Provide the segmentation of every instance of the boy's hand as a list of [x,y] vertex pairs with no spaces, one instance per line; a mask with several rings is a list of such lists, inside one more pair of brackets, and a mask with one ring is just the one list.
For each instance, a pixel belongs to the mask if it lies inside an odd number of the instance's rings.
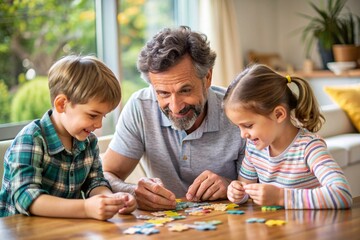
[[137,186],[135,190],[136,200],[138,204],[140,209],[147,210],[155,210],[174,209],[176,206],[176,199],[174,193],[165,188],[161,180],[157,178],[144,178],[139,179]]
[[85,213],[87,217],[96,219],[101,220],[105,220],[111,218],[127,205],[126,204],[123,198],[116,198],[102,194],[101,194],[93,196],[87,199],[85,199],[84,207],[85,209]]
[[123,208],[119,209],[119,211],[117,211],[121,214],[129,214],[134,211],[137,207],[137,204],[134,196],[128,193],[118,192],[120,193],[115,193],[111,196],[114,198],[122,199],[124,204]]
[[253,199],[254,203],[259,204],[257,205],[269,206],[273,205],[284,206],[284,190],[271,184],[262,184],[257,183],[253,184],[247,184],[244,188],[247,194]]
[[230,201],[236,203],[238,203],[242,201],[246,194],[244,187],[245,185],[246,187],[246,183],[242,182],[241,182],[238,180],[233,180],[228,187],[227,192],[227,196]]

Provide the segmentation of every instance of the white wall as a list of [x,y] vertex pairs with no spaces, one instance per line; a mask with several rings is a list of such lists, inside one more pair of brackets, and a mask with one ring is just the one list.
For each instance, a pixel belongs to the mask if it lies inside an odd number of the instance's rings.
[[[305,13],[310,15],[314,13],[307,0],[237,0],[236,3],[238,21],[240,30],[241,44],[245,61],[248,50],[254,50],[258,52],[271,53],[277,52],[281,55],[282,59],[291,64],[297,69],[301,69],[305,57],[304,50],[304,45],[301,40],[301,33],[295,33],[296,30],[306,25],[309,21],[297,14],[300,13]],[[352,13],[360,16],[360,0],[348,0],[346,6],[350,8]],[[315,47],[313,48],[312,57],[318,67],[321,68],[320,58]],[[314,0],[314,2],[321,2],[321,0]]]

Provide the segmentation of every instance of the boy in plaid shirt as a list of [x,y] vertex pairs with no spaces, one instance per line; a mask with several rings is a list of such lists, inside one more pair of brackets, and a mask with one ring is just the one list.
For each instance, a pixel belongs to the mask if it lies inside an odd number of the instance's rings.
[[[125,214],[133,211],[136,207],[136,201],[133,196],[127,193],[112,193],[110,185],[103,175],[96,135],[92,132],[102,126],[102,119],[118,105],[121,99],[121,89],[118,81],[110,69],[103,63],[94,57],[88,56],[67,56],[56,62],[49,71],[48,77],[52,109],[47,111],[41,119],[35,120],[29,124],[18,134],[5,154],[4,165],[4,174],[0,198],[0,217],[21,213],[21,214],[53,217],[92,218],[102,220],[108,219],[119,213]],[[81,198],[84,193],[85,199]]]

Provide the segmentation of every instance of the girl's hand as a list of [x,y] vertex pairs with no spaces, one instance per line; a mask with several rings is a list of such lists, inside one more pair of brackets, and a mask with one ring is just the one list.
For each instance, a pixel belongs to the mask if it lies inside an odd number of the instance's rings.
[[284,206],[284,190],[271,184],[262,184],[256,183],[254,184],[248,184],[244,187],[245,191],[253,200],[253,202],[259,205],[267,206],[271,206],[275,205],[278,206]]
[[122,209],[127,207],[128,202],[123,199],[122,197],[118,198],[111,195],[98,194],[87,199],[85,199],[84,204],[85,213],[87,217],[96,219],[101,220],[105,220],[111,218],[121,210]]
[[238,203],[242,201],[246,194],[244,187],[246,184],[246,183],[238,181],[239,180],[233,180],[228,187],[227,192],[227,196],[230,201],[236,203]]

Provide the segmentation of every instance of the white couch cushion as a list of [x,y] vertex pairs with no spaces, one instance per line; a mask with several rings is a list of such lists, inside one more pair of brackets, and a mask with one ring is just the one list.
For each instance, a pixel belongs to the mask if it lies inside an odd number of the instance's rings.
[[348,166],[349,157],[346,149],[339,147],[335,144],[334,144],[330,141],[331,142],[326,141],[327,143],[328,149],[330,153],[336,162],[338,163],[341,168],[344,168]]
[[360,134],[356,133],[350,133],[348,134],[344,134],[336,136],[326,138],[325,140],[331,153],[336,160],[340,166],[345,166],[357,163],[360,163]]
[[325,124],[322,127],[318,133],[321,136],[325,138],[342,134],[347,133],[352,133],[357,132],[351,122],[346,113],[338,106],[334,104],[330,105],[327,105],[321,106],[322,113],[324,116],[326,120]]

